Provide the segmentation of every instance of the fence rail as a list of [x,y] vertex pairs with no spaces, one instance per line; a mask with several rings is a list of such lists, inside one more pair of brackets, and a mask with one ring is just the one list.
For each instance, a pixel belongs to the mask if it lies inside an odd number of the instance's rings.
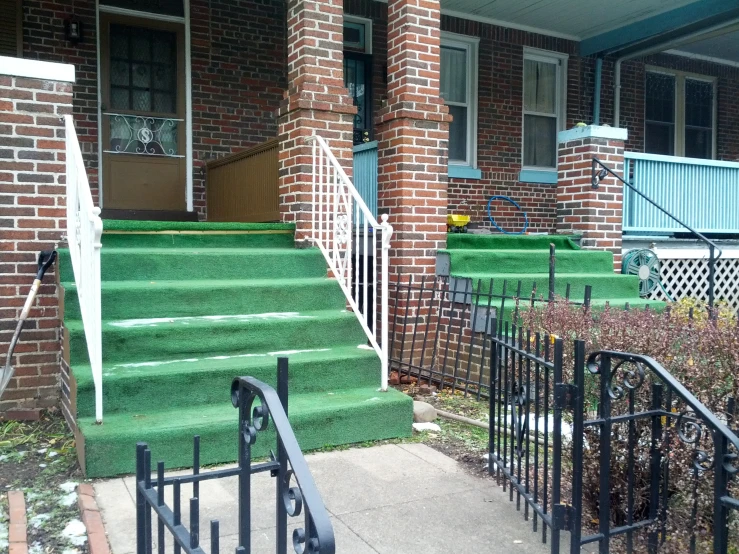
[[100,215],[100,208],[94,205],[85,167],[72,116],[65,114],[66,156],[66,197],[67,205],[66,226],[68,246],[77,290],[95,391],[95,406],[96,422],[101,423],[103,419],[102,344],[100,254],[103,225]]
[[[624,152],[624,177],[631,182],[635,188],[702,233],[739,233],[739,213],[734,207],[739,204],[739,163],[628,152]],[[629,189],[624,194],[623,212],[624,216],[623,231],[629,233],[654,233],[671,234],[684,232],[684,228]]]
[[266,222],[279,220],[279,163],[278,158],[279,144],[278,139],[272,139],[249,149],[210,161],[206,164],[207,176],[206,180],[208,208],[208,221]]
[[[289,542],[296,553],[335,554],[335,541],[333,527],[288,420],[288,358],[278,358],[278,390],[251,377],[239,377],[233,381],[231,392],[233,406],[238,409],[238,467],[200,472],[200,437],[194,437],[193,468],[191,475],[164,476],[164,462],[158,462],[155,481],[151,477],[151,451],[144,442],[136,445],[137,554],[151,554],[155,522],[158,554],[164,554],[166,542],[171,543],[174,554],[220,554],[219,520],[210,521],[210,548],[206,551],[200,543],[200,483],[205,480],[238,477],[238,554],[252,553],[251,534],[252,492],[251,475],[269,471],[276,483],[275,537],[277,554],[286,554]],[[268,429],[271,421],[276,433],[276,445],[267,462],[253,463],[252,448],[260,434]],[[182,485],[190,483],[193,492],[189,502],[189,526],[182,520]],[[292,532],[292,540],[288,541],[288,517],[299,519],[302,515],[302,523]],[[172,487],[172,508],[165,503],[166,487]]]
[[[388,382],[388,281],[390,240],[393,232],[386,213],[382,217],[382,224],[377,221],[323,138],[317,134],[307,138],[313,144],[312,231],[312,241],[320,249],[346,297],[347,302],[356,315],[370,342],[381,360],[381,390],[387,390]],[[379,295],[380,305],[379,326],[371,324],[374,317],[374,302],[370,302],[371,296],[377,293],[375,284],[379,281]]]

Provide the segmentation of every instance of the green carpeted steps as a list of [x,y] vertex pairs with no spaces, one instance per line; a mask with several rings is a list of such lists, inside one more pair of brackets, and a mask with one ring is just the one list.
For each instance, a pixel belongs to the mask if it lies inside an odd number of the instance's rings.
[[[102,248],[101,253],[101,277],[102,281],[119,280],[123,276],[128,280],[167,280],[258,279],[267,276],[277,279],[320,277],[326,275],[325,260],[318,249],[255,248],[176,248],[168,249],[130,248]],[[62,282],[73,282],[70,264],[63,264],[60,276]]]
[[[237,414],[225,390],[221,402],[179,409],[151,411],[144,413],[110,414],[102,426],[95,425],[94,418],[84,417],[77,421],[85,438],[86,474],[88,478],[134,472],[135,446],[137,441],[147,441],[157,459],[166,460],[167,468],[186,467],[192,464],[192,436],[201,436],[201,463],[205,465],[237,460]],[[289,398],[289,419],[303,451],[329,446],[362,441],[385,439],[409,435],[412,422],[412,405],[410,398],[394,390],[384,393],[377,392],[376,387],[345,389],[307,394],[291,394]],[[274,449],[274,436],[271,428],[260,435],[252,450],[254,457],[268,456],[270,449]]]
[[230,384],[235,376],[250,375],[274,385],[278,355],[290,358],[290,416],[303,449],[409,435],[412,421],[412,399],[396,391],[378,393],[381,366],[354,314],[347,311],[344,297],[337,282],[326,277],[326,265],[318,249],[294,249],[294,226],[279,224],[213,224],[105,220],[101,264],[104,425],[94,425],[95,395],[78,299],[68,251],[60,250],[58,271],[63,291],[65,333],[78,426],[78,443],[87,477],[110,476],[133,471],[134,443],[144,440],[173,467],[189,465],[192,435],[203,436],[203,463],[232,462],[236,457],[236,410],[230,406]]
[[[104,402],[106,418],[113,413],[143,413],[163,401],[159,396],[166,387],[178,392],[166,398],[166,407],[170,409],[212,404],[222,401],[235,376],[246,375],[254,377],[276,387],[276,361],[278,356],[289,356],[289,378],[291,394],[305,394],[349,388],[378,388],[379,360],[374,350],[352,346],[304,350],[290,350],[228,355],[193,356],[177,359],[107,364],[103,367],[104,383]],[[83,417],[94,417],[94,387],[89,366],[76,365],[78,416]]]
[[[360,345],[368,341],[353,312],[331,310],[314,312],[274,312],[258,314],[197,316],[178,318],[157,318],[114,320],[103,320],[102,325],[103,362],[133,362],[174,359],[211,353],[222,355],[243,352],[256,352],[282,350],[320,348],[327,345],[327,341],[340,344]],[[66,324],[69,333],[70,359],[71,364],[85,363],[88,359],[86,343],[82,321],[71,321]]]
[[[234,280],[109,281],[101,283],[102,319],[158,318],[195,316],[202,312],[201,305],[206,304],[212,312],[222,315],[255,314],[268,312],[284,301],[286,293],[290,295],[292,309],[297,311],[343,309],[346,304],[345,297],[335,283],[324,276],[286,281],[268,279]],[[76,284],[65,284],[65,314],[72,319],[80,319]]]
[[[454,277],[472,278],[475,291],[480,280],[482,293],[487,293],[490,288],[490,280],[493,279],[493,292],[499,294],[503,292],[504,283],[507,282],[506,293],[511,296],[516,293],[520,280],[522,297],[529,297],[535,283],[538,297],[548,295],[550,252],[550,245],[555,244],[555,293],[564,297],[570,284],[570,298],[574,301],[583,301],[586,286],[592,286],[591,303],[594,309],[601,309],[608,301],[612,307],[622,307],[627,303],[635,309],[649,305],[659,310],[663,303],[644,300],[639,297],[639,278],[634,276],[613,273],[613,256],[611,252],[581,249],[571,237],[563,235],[497,235],[449,234],[446,253],[450,258],[450,274]],[[502,315],[503,320],[510,318],[514,306],[507,304]],[[497,299],[492,304],[499,306],[501,301]]]

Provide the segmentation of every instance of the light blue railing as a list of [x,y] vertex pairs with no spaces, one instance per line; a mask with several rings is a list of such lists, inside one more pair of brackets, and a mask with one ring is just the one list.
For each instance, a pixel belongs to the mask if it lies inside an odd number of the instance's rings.
[[[353,176],[354,186],[374,217],[377,218],[378,196],[378,145],[377,141],[374,141],[354,146],[353,151]],[[364,223],[364,216],[360,213],[360,225]]]
[[[683,221],[702,233],[739,233],[739,163],[626,152],[625,157],[624,177],[638,190]],[[623,231],[627,233],[655,233],[668,234],[685,232],[684,228],[662,212],[627,188],[624,192],[623,219]]]

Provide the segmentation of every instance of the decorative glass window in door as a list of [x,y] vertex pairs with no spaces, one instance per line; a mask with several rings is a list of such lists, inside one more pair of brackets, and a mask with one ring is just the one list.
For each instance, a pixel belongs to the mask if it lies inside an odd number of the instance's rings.
[[105,113],[110,119],[110,148],[107,152],[173,156],[178,156],[178,127],[182,120],[173,117],[177,110],[177,37],[175,32],[113,24],[110,29],[110,111]]
[[370,141],[372,132],[372,117],[370,93],[370,80],[369,67],[371,67],[371,58],[366,55],[356,54],[345,52],[344,57],[344,73],[345,85],[351,98],[357,108],[357,112],[354,117],[354,144]]

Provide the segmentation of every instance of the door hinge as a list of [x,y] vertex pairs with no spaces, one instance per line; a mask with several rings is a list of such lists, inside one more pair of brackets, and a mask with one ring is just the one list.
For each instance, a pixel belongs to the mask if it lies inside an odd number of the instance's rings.
[[554,408],[561,410],[565,409],[574,410],[576,401],[577,389],[575,385],[563,383],[555,384],[554,391]]
[[573,526],[575,515],[575,511],[573,506],[565,504],[557,504],[553,506],[552,519],[553,528],[558,530],[571,531]]

